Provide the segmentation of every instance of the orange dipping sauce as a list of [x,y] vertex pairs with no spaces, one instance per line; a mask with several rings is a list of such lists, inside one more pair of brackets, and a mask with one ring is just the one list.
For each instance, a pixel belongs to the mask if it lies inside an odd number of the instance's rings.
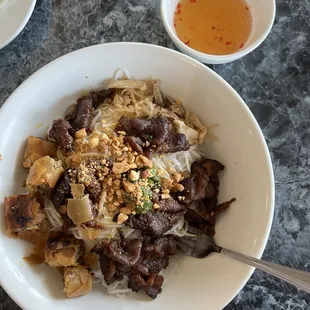
[[200,52],[216,55],[225,55],[233,53],[241,49],[249,38],[252,28],[252,17],[250,9],[245,0],[181,0],[176,9],[174,20],[174,24],[178,37],[188,46]]

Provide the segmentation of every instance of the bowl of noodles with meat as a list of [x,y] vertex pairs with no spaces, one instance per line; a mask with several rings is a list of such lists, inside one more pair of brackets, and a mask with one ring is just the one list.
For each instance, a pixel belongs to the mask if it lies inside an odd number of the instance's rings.
[[267,241],[272,220],[274,193],[272,167],[267,147],[261,132],[253,116],[242,100],[232,88],[211,70],[186,56],[167,49],[143,44],[117,43],[91,47],[67,55],[42,68],[19,87],[11,96],[0,111],[1,141],[0,184],[3,203],[2,217],[3,221],[0,248],[4,262],[1,267],[1,284],[19,305],[25,309],[41,309],[43,304],[46,309],[84,309],[88,307],[108,307],[112,309],[156,308],[171,309],[186,309],[191,305],[201,308],[221,309],[232,299],[250,277],[254,269],[215,254],[203,259],[185,257],[177,248],[175,237],[189,236],[188,226],[194,227],[205,234],[214,236],[217,244],[260,258]]

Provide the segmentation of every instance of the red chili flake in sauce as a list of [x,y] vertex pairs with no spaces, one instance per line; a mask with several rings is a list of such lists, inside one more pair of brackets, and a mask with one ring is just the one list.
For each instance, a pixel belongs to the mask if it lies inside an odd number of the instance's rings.
[[245,10],[249,10],[249,7],[248,6],[244,7],[247,9]]
[[177,6],[176,10],[176,14],[180,14],[181,12],[181,5],[180,2]]
[[243,42],[240,46],[241,49],[244,45]]
[[232,42],[226,42],[226,44],[227,46],[232,44]]
[[189,46],[190,45],[190,41],[186,41],[186,42],[183,43],[187,45]]
[[220,37],[220,41],[222,41],[222,37]]
[[213,31],[215,28],[213,25],[212,27]]
[[190,0],[190,3],[196,3],[196,0]]

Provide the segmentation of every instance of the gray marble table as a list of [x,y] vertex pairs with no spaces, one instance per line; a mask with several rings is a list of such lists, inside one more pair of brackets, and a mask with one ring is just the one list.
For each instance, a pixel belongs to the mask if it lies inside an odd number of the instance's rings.
[[[231,84],[245,100],[257,119],[265,135],[271,154],[274,166],[276,187],[276,201],[274,221],[269,241],[263,257],[267,260],[293,267],[310,271],[310,90],[310,0],[277,0],[277,17],[272,32],[262,46],[243,59],[230,64],[216,66],[212,68]],[[23,32],[9,45],[0,51],[0,106],[27,77],[52,60],[66,53],[87,46],[99,43],[118,41],[140,41],[175,48],[166,33],[160,20],[158,0],[38,0],[33,15]],[[256,271],[239,295],[224,309],[286,309],[291,310],[310,309],[310,295],[298,291],[294,288]],[[20,309],[1,288],[0,293],[0,308],[10,310]]]

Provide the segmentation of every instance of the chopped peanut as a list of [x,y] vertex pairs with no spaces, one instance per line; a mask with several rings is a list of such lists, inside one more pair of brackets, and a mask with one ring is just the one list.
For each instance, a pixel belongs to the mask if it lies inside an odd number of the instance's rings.
[[101,138],[101,140],[109,141],[110,140],[108,136],[104,133],[102,133]]
[[133,163],[130,164],[130,169],[136,169],[137,168],[137,164]]
[[107,180],[108,187],[109,185],[111,188],[113,180],[112,179],[110,176]]
[[136,163],[139,169],[140,168],[147,167],[152,168],[153,166],[153,164],[151,160],[150,160],[146,157],[142,155],[138,155],[136,159]]
[[120,163],[115,163],[114,162],[112,171],[116,174],[120,174],[126,172],[131,168],[129,164],[127,163],[122,162]]
[[127,159],[129,164],[131,164],[135,162],[135,157],[130,153],[128,153],[128,158]]
[[136,185],[126,180],[123,180],[124,190],[125,188],[126,192],[134,192],[136,188]]
[[176,172],[175,169],[171,168],[173,167],[168,167],[167,170],[170,174],[172,174]]
[[118,179],[114,180],[113,184],[114,183],[118,188],[120,185],[120,181],[121,180]]
[[174,184],[174,188],[175,190],[180,192],[184,191],[184,186],[181,184]]
[[83,128],[79,130],[75,133],[75,139],[82,139],[87,136],[87,134],[85,128]]
[[172,179],[168,179],[162,178],[162,182],[161,183],[163,188],[168,188],[172,187],[173,183],[173,180]]
[[161,197],[162,199],[166,199],[170,198],[170,195],[168,194],[162,194]]
[[91,139],[90,138],[89,145],[92,149],[93,149],[99,146],[99,138],[95,137]]
[[126,215],[130,215],[132,213],[132,209],[131,206],[127,205],[127,206],[120,209],[120,212],[126,214]]
[[179,183],[181,181],[182,177],[183,176],[179,173],[176,172],[172,174],[172,177],[176,183]]
[[155,209],[159,209],[160,207],[160,205],[156,203],[154,203],[153,208]]
[[139,178],[139,173],[135,172],[137,171],[131,170],[130,174],[129,175],[130,180],[133,181],[137,181]]

